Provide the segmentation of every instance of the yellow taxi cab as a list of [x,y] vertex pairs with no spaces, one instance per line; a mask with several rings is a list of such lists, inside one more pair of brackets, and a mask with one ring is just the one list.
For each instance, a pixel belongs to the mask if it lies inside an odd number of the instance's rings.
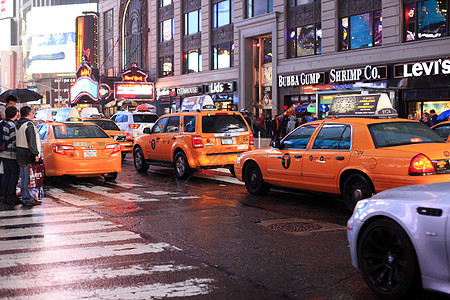
[[210,96],[200,96],[183,99],[182,112],[163,115],[158,119],[151,129],[145,129],[143,135],[138,136],[135,140],[133,151],[134,164],[137,171],[146,173],[150,165],[156,165],[174,167],[178,179],[186,179],[193,173],[195,169],[224,167],[229,169],[232,174],[234,173],[234,164],[238,154],[254,149],[254,139],[250,128],[241,113],[234,111],[222,111],[216,110]]
[[93,123],[97,125],[103,129],[109,136],[116,140],[120,144],[122,156],[122,159],[125,159],[126,155],[132,151],[133,147],[133,140],[130,134],[121,130],[113,120],[101,118],[99,115],[93,115],[89,118],[83,119],[83,122]]
[[[446,143],[428,127],[416,121],[396,118],[385,118],[396,116],[396,110],[377,105],[378,101],[389,105],[379,99],[386,97],[390,107],[390,101],[385,94],[356,96],[335,97],[331,105],[329,115],[334,115],[339,117],[307,123],[299,127],[280,141],[273,143],[271,147],[250,151],[240,155],[236,160],[235,171],[237,179],[244,182],[248,191],[252,194],[266,194],[271,186],[276,186],[341,195],[348,209],[352,210],[358,201],[381,191],[402,186],[435,182],[450,181],[450,144]],[[365,115],[373,117],[360,117]],[[349,108],[355,109],[349,112]]]
[[61,123],[59,122],[50,122],[41,124],[37,126],[42,142],[43,154],[44,172],[46,177],[67,175],[71,175],[79,177],[102,176],[107,180],[115,180],[117,176],[121,171],[121,161],[120,146],[118,142],[113,139],[97,125],[83,122],[78,118],[72,122]]
[[431,127],[431,129],[435,131],[444,141],[450,141],[450,121],[444,121],[442,122],[437,124]]

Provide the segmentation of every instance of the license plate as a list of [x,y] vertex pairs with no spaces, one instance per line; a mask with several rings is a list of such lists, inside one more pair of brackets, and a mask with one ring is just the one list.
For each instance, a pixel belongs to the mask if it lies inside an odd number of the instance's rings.
[[229,145],[233,144],[233,139],[231,138],[223,138],[221,139],[222,145]]
[[83,152],[83,156],[86,157],[97,157],[97,150],[84,150]]

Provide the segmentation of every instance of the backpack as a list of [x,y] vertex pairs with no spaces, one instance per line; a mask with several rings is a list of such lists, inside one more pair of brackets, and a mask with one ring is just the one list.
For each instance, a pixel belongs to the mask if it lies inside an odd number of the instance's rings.
[[2,151],[6,150],[6,149],[11,142],[10,140],[6,141],[3,140],[3,130],[5,123],[5,121],[1,121],[0,124],[0,151]]

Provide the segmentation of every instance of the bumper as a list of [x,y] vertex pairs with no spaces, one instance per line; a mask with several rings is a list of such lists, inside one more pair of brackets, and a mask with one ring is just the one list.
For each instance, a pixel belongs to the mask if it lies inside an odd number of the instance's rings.
[[359,212],[355,212],[355,214],[348,220],[347,225],[347,237],[349,244],[350,252],[351,256],[352,264],[355,268],[358,268],[357,245],[357,240],[359,231],[363,224],[364,223],[359,220],[355,218],[353,216]]
[[195,156],[194,155],[190,161],[189,159],[189,162],[190,166],[194,168],[203,167],[212,167],[216,166],[219,167],[229,165],[234,165],[236,161],[236,159],[239,153],[225,154],[227,153],[221,154],[212,154],[200,153]]
[[121,151],[124,152],[131,152],[133,148],[133,142],[120,142],[119,145],[120,143]]
[[53,158],[51,162],[49,161],[44,161],[45,168],[45,172],[47,176],[60,176],[64,175],[83,176],[99,176],[107,173],[111,173],[115,172],[120,173],[121,171],[121,152],[113,154],[109,159],[89,160],[73,160],[67,157],[61,156],[62,157]]

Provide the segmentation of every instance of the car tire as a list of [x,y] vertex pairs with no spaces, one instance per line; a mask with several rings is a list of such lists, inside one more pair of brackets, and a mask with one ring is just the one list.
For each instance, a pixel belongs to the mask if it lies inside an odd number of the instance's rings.
[[244,179],[245,185],[249,193],[256,195],[263,195],[267,194],[270,188],[269,187],[264,181],[263,178],[261,171],[258,165],[254,162],[250,162],[245,168],[244,173]]
[[118,175],[118,173],[116,172],[111,172],[113,173],[108,173],[104,175],[105,180],[111,181],[116,179]]
[[236,177],[234,168],[234,164],[233,166],[228,167],[229,170],[232,176],[232,177]]
[[416,254],[413,246],[408,236],[405,232],[398,224],[391,220],[385,219],[379,219],[370,224],[360,235],[357,252],[359,268],[365,281],[373,292],[385,299],[397,299],[404,298],[413,293],[421,286],[419,279],[419,269]]
[[177,178],[183,180],[188,178],[192,175],[194,171],[189,165],[186,155],[182,152],[180,150],[175,156],[174,163],[174,167],[176,175]]
[[149,166],[146,162],[142,151],[140,147],[136,147],[133,152],[133,159],[135,168],[138,172],[142,173],[146,173],[148,170]]
[[346,179],[344,183],[343,192],[343,199],[347,208],[351,212],[353,212],[355,206],[358,201],[367,198],[371,197],[373,195],[373,191],[370,182],[363,176],[359,174],[353,174]]
[[122,155],[122,159],[123,161],[126,157],[127,153],[123,152],[121,153]]

